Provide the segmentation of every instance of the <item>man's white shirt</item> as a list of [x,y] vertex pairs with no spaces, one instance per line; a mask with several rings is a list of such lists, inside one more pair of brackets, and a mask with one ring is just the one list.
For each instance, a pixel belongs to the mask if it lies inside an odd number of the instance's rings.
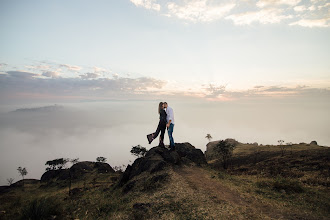
[[167,117],[167,121],[168,123],[170,119],[171,121],[171,123],[174,124],[174,116],[173,109],[172,108],[168,106],[166,109]]

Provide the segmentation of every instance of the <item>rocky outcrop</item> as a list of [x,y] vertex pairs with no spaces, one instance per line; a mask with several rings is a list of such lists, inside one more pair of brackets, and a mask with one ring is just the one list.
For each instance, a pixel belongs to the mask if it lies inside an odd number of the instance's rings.
[[43,182],[47,182],[52,179],[64,180],[69,179],[70,175],[69,173],[69,169],[61,169],[59,170],[50,170],[44,173],[41,177],[40,181]]
[[136,159],[132,165],[128,165],[119,182],[119,185],[122,186],[130,180],[136,176],[144,172],[147,172],[151,174],[163,170],[168,166],[173,166],[188,163],[194,163],[198,165],[207,164],[205,157],[201,150],[194,147],[188,143],[176,143],[176,147],[175,151],[169,151],[168,149],[160,147],[156,147],[152,148],[147,152],[145,156],[140,158]]
[[110,173],[115,172],[111,166],[109,164],[100,162],[92,162],[86,161],[84,162],[80,162],[75,164],[69,169],[54,170],[50,170],[44,173],[41,178],[41,182],[47,182],[50,180],[65,180],[70,179],[70,174],[72,179],[76,179],[81,177],[88,173],[96,172],[99,173]]
[[192,162],[196,164],[197,165],[203,165],[207,164],[206,158],[205,157],[203,153],[200,149],[197,149],[189,143],[185,142],[187,143],[180,143],[176,144],[176,152],[179,154],[180,158],[187,162]]
[[318,145],[317,142],[318,141],[311,141],[310,145]]

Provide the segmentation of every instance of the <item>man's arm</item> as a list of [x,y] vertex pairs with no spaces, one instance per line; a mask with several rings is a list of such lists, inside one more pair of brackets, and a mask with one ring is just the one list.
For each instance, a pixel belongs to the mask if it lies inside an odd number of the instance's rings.
[[172,121],[173,115],[173,110],[171,109],[170,108],[168,113],[169,115],[169,120],[167,126],[166,124],[167,128],[170,126],[170,125]]
[[169,120],[168,124],[166,126],[168,129],[170,125],[172,120]]

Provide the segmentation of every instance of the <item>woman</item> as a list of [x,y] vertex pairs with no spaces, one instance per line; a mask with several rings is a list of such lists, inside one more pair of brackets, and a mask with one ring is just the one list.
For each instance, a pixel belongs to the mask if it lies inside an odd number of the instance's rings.
[[159,121],[159,123],[157,129],[154,133],[147,135],[147,137],[150,145],[154,139],[156,139],[160,132],[161,132],[159,140],[159,146],[164,147],[165,147],[164,142],[164,136],[166,127],[167,119],[166,121],[167,115],[164,109],[164,103],[162,102],[159,103],[158,112],[160,116]]

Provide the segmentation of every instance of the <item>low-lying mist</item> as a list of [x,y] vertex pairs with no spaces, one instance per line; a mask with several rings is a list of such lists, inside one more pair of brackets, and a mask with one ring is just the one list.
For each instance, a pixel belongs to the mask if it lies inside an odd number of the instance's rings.
[[[35,178],[39,179],[45,170],[45,162],[58,158],[79,158],[81,162],[85,160],[94,161],[99,156],[106,157],[108,163],[112,166],[126,165],[134,161],[134,157],[129,152],[132,146],[140,144],[148,149],[158,144],[156,139],[150,146],[147,142],[146,135],[154,131],[158,125],[157,101],[109,101],[107,102],[91,102],[22,106],[2,106],[0,112],[0,148],[1,152],[0,161],[0,185],[8,184],[6,179],[13,178],[17,181],[21,178],[16,170],[18,166],[27,167],[28,175],[24,178]],[[214,140],[233,138],[241,142],[265,144],[277,144],[277,140],[294,143],[316,141],[321,145],[328,145],[330,141],[329,129],[330,131],[329,105],[323,104],[318,105],[279,103],[248,103],[243,104],[230,102],[224,103],[210,102],[174,101],[168,103],[174,110],[175,117],[174,138],[176,142],[188,142],[205,152],[207,141],[206,134],[210,133]],[[167,133],[165,139],[165,144],[169,143]]]

